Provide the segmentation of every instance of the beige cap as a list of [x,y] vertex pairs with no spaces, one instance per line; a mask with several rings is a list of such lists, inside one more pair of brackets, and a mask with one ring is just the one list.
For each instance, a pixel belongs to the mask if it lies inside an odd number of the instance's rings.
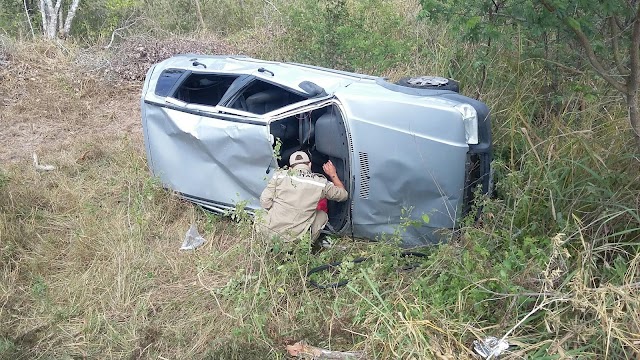
[[290,167],[293,168],[299,165],[304,165],[308,167],[309,167],[308,163],[310,162],[309,157],[305,152],[301,151],[296,151],[290,156],[289,161]]

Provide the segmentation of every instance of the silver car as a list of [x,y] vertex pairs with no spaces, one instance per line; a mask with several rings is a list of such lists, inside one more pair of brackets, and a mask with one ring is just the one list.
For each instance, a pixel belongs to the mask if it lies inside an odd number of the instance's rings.
[[489,113],[487,105],[457,93],[457,83],[449,79],[434,77],[406,78],[395,84],[378,77],[340,71],[302,64],[273,62],[238,56],[178,55],[155,65],[148,71],[142,94],[142,119],[146,152],[151,172],[166,186],[185,198],[213,211],[225,211],[241,204],[251,211],[259,208],[259,196],[276,168],[285,166],[290,154],[300,149],[311,154],[313,171],[322,173],[321,164],[331,159],[350,194],[347,202],[329,202],[330,231],[338,235],[374,239],[382,235],[400,232],[404,246],[412,247],[444,240],[438,229],[455,229],[457,220],[468,211],[476,188],[487,194],[491,187],[491,137]]

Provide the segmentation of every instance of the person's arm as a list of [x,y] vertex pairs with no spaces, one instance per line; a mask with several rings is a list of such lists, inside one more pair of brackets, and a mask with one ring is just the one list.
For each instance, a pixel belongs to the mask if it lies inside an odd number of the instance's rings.
[[273,200],[275,196],[276,182],[276,177],[274,176],[269,182],[266,188],[262,192],[260,197],[260,201],[261,207],[265,209],[265,210],[269,210],[273,205]]
[[333,164],[330,160],[322,166],[325,173],[331,182],[327,187],[325,191],[326,193],[325,195],[327,199],[337,201],[344,201],[348,198],[348,194],[343,184],[337,174],[337,170]]
[[337,171],[331,160],[329,160],[323,165],[323,169],[326,174],[331,182],[337,187],[340,188],[345,189],[344,185],[343,184],[339,178],[337,174]]

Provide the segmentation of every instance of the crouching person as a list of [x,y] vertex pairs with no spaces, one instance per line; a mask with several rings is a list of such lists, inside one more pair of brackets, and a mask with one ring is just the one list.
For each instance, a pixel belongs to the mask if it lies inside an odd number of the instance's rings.
[[262,193],[260,199],[261,206],[267,211],[261,225],[267,233],[281,236],[284,241],[291,241],[300,237],[309,232],[312,242],[316,241],[321,231],[328,222],[328,214],[318,206],[321,199],[344,201],[348,198],[348,194],[337,174],[335,166],[329,161],[323,165],[323,169],[327,176],[312,173],[309,157],[305,152],[299,151],[292,154],[289,160],[290,166],[289,170],[280,170],[276,172]]

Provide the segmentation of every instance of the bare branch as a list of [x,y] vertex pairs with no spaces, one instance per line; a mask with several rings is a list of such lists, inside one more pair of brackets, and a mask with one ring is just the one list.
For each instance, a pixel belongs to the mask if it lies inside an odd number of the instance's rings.
[[583,75],[586,73],[585,72],[579,69],[565,65],[556,61],[551,60],[546,58],[535,58],[531,57],[533,58],[528,58],[522,61],[541,61],[552,64],[558,67],[559,68],[571,73],[578,75]]
[[[116,29],[112,33],[110,42],[104,48],[104,49],[108,49],[111,47],[116,35],[121,36],[119,33],[119,32],[128,28],[132,26],[136,23],[142,18],[140,17],[134,20],[134,21],[126,25]],[[130,18],[128,20],[132,18],[130,16]]]
[[196,14],[202,30],[206,30],[206,25],[203,16],[201,8],[200,1],[198,0],[194,0],[195,5],[196,9]]
[[588,38],[580,28],[571,26],[568,20],[563,20],[573,31],[579,42],[582,46],[586,53],[588,59],[592,66],[601,77],[616,89],[625,94],[627,90],[624,84],[616,80],[607,72],[599,61],[594,51]]
[[551,13],[556,14],[574,34],[585,52],[589,61],[592,66],[601,77],[618,91],[625,94],[628,92],[625,84],[618,81],[607,71],[604,68],[600,62],[588,38],[574,19],[570,17],[559,17],[556,12],[554,7],[546,0],[537,0]]
[[268,0],[263,0],[277,11],[275,12],[278,12],[280,15],[281,13],[277,7],[271,2]]
[[630,62],[631,74],[627,81],[627,103],[629,106],[629,111],[632,128],[635,133],[638,148],[640,151],[640,109],[638,109],[638,89],[640,82],[640,5],[635,5],[637,6],[635,19],[634,19],[630,49]]
[[615,22],[619,29],[623,29],[625,27],[623,23],[620,19],[619,17],[614,17]]
[[41,15],[42,23],[42,30],[43,34],[46,34],[47,24],[46,13],[44,0],[39,0],[39,6]]
[[633,90],[634,94],[638,89],[638,85],[640,82],[640,6],[635,5],[639,7],[636,10],[636,14],[633,26],[631,42],[630,49],[630,61],[631,75],[628,81],[628,86],[629,90]]
[[25,13],[26,18],[30,28],[32,34],[32,38],[36,39],[35,38],[35,34],[34,29],[32,25],[30,16],[28,10],[26,0],[23,0],[23,2]]
[[615,65],[619,73],[624,76],[629,76],[629,70],[623,65],[619,55],[619,45],[618,38],[620,35],[619,29],[614,16],[610,16],[608,20],[609,25],[611,34],[612,45],[613,49],[612,49]]

